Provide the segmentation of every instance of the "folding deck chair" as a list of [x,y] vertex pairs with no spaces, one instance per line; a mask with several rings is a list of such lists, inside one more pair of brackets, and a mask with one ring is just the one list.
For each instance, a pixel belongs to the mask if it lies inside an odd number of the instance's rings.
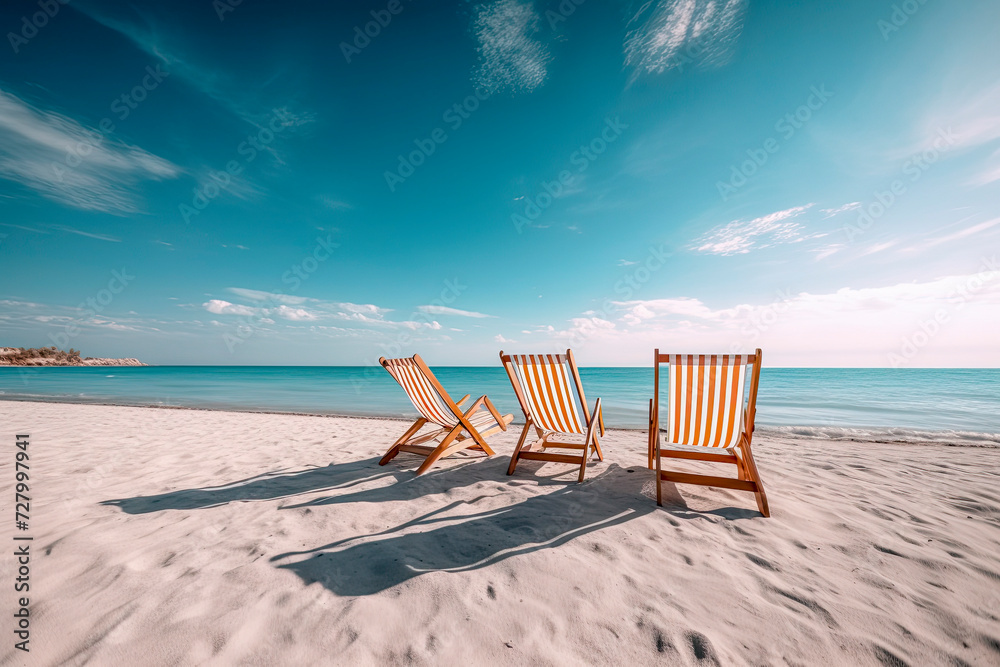
[[[760,512],[767,518],[769,511],[766,496],[751,450],[756,401],[761,363],[761,351],[758,347],[752,355],[694,355],[660,354],[658,348],[654,353],[654,397],[650,403],[648,454],[648,466],[657,470],[657,504],[662,505],[662,481],[720,487],[753,492]],[[738,479],[667,471],[662,469],[662,458],[672,458],[736,464]],[[669,365],[667,423],[664,437],[660,430],[660,364]],[[743,401],[747,366],[752,367],[748,399]]]
[[[596,431],[599,427],[602,438],[605,432],[600,397],[596,402],[592,414],[588,409],[577,367],[571,349],[564,354],[528,355],[506,355],[501,350],[500,357],[525,416],[526,423],[511,459],[507,474],[512,475],[520,459],[578,464],[580,468],[578,481],[583,483],[588,459],[595,452],[601,461],[603,457]],[[557,442],[550,438],[555,435],[585,436],[582,443]],[[570,449],[581,450],[579,455],[551,453],[546,449]],[[538,438],[525,447],[526,438],[533,428]],[[582,409],[584,420],[580,419],[577,402]],[[569,383],[571,377],[573,381],[576,399]]]
[[[455,403],[418,354],[410,358],[388,359],[381,357],[379,362],[401,386],[421,416],[405,432],[389,449],[378,464],[385,465],[401,451],[425,455],[425,459],[416,472],[417,476],[424,473],[440,458],[464,449],[484,451],[490,457],[495,453],[486,442],[486,437],[500,431],[505,431],[513,419],[512,413],[501,416],[487,396],[483,395],[474,401],[471,407],[463,412],[461,407],[471,396],[467,395]],[[422,435],[417,434],[426,423],[437,428]],[[422,444],[434,441],[440,438],[440,442],[433,446]]]

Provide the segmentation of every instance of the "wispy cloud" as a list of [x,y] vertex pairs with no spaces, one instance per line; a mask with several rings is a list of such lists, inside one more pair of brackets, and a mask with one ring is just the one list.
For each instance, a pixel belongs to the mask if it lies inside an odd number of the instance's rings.
[[699,252],[710,254],[725,255],[744,254],[756,249],[766,248],[777,244],[798,242],[805,239],[803,232],[805,226],[792,220],[811,208],[813,203],[802,206],[794,207],[749,220],[737,220],[712,230],[695,241],[693,248]]
[[994,219],[966,227],[954,232],[940,236],[932,237],[921,243],[905,249],[907,251],[921,251],[931,247],[958,240],[992,229],[1000,225],[1000,218],[994,218]]
[[[183,52],[179,45],[183,43],[184,37],[172,37],[162,24],[144,11],[140,12],[135,6],[131,6],[131,12],[139,17],[139,21],[128,20],[115,13],[99,11],[93,5],[76,8],[96,22],[128,39],[136,47],[161,63],[167,71],[217,103],[239,118],[258,128],[262,128],[276,112],[280,113],[284,127],[294,129],[311,123],[316,119],[313,113],[293,110],[291,103],[273,104],[264,102],[259,95],[259,86],[249,86],[244,82],[235,80],[216,65],[208,66],[200,63]],[[281,158],[273,146],[265,146],[266,150],[280,162]]]
[[846,248],[847,244],[833,243],[815,250],[816,255],[815,258],[817,261],[829,257]]
[[547,47],[534,36],[539,30],[539,16],[530,2],[518,2],[514,0],[498,0],[489,4],[478,7],[473,30],[479,42],[479,65],[474,75],[474,84],[491,93],[507,90],[514,92],[529,92],[543,84],[547,77],[547,67],[550,57]]
[[64,331],[64,327],[72,325],[84,333],[105,332],[109,331],[141,333],[161,332],[163,324],[177,324],[151,318],[139,316],[133,311],[121,316],[112,315],[107,309],[99,315],[84,303],[74,307],[57,304],[45,304],[14,299],[0,300],[0,326],[5,330],[32,330],[40,334]]
[[[97,129],[89,128],[62,114],[37,108],[13,94],[0,90],[0,177],[16,182],[48,198],[72,207],[121,215],[140,212],[136,189],[140,181],[173,178],[182,172],[177,166],[140,148],[102,135]],[[79,146],[86,146],[86,156],[77,154]],[[68,162],[66,155],[76,158]]]
[[77,229],[61,225],[53,225],[52,228],[57,230],[103,241],[114,242],[121,242],[121,239],[106,235],[98,234]]
[[257,301],[270,301],[293,305],[299,305],[305,303],[307,299],[303,297],[251,289],[234,287],[230,287],[225,290],[246,300]]
[[421,305],[416,308],[420,312],[435,315],[449,315],[474,318],[492,318],[493,316],[479,312],[463,310],[442,306],[430,305]]
[[643,4],[637,13],[630,19],[624,45],[625,65],[633,69],[633,78],[641,73],[659,74],[689,64],[705,67],[718,66],[726,63],[731,58],[733,46],[742,29],[747,0],[661,0]]
[[862,206],[861,202],[851,202],[838,207],[832,208],[821,209],[821,211],[824,215],[824,218],[830,218],[842,213],[856,210]]
[[[336,301],[244,288],[230,287],[226,291],[249,303],[242,305],[223,300],[213,299],[201,305],[208,311],[217,314],[252,316],[268,318],[273,316],[292,321],[330,320],[385,329],[400,328],[415,330],[438,331],[442,329],[441,324],[428,318],[421,321],[415,319],[395,320],[387,317],[393,310],[378,305]],[[418,307],[417,312],[429,314],[455,314],[470,317],[491,317],[484,314],[447,308],[438,313],[435,306]]]

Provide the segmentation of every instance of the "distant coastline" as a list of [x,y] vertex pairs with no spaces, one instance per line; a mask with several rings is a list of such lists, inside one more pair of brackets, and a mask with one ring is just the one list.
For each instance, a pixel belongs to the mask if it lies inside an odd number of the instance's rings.
[[24,366],[33,367],[56,366],[147,366],[136,358],[96,358],[90,357],[82,358],[79,352],[71,348],[67,353],[54,347],[42,348],[24,348],[0,347],[0,366]]

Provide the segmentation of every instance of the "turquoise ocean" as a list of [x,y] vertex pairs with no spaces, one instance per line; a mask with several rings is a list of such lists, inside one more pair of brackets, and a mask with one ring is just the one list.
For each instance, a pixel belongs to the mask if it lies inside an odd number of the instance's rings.
[[[761,375],[757,422],[761,430],[793,433],[797,435],[864,440],[945,441],[1000,445],[1000,369],[818,369],[764,368]],[[416,416],[402,390],[381,367],[315,367],[151,366],[125,367],[0,368],[0,400],[22,400],[398,418]],[[588,404],[602,397],[607,427],[644,430],[654,381],[651,368],[581,368]],[[518,422],[523,420],[507,377],[501,367],[440,367],[432,370],[456,400],[464,394],[488,394],[502,412],[513,412]]]

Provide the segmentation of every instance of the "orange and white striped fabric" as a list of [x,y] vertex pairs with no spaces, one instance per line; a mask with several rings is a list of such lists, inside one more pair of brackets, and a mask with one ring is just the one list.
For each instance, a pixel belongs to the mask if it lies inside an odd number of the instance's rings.
[[750,355],[671,355],[669,355],[669,391],[667,439],[668,443],[714,447],[732,447],[738,444],[743,427],[745,369]]
[[422,416],[430,422],[444,426],[455,426],[458,422],[457,418],[412,359],[396,359],[385,367],[388,371],[404,390],[414,406]]
[[571,372],[563,355],[553,355],[511,355],[512,364],[523,394],[531,420],[538,426],[544,430],[570,434],[584,434],[570,382]]

